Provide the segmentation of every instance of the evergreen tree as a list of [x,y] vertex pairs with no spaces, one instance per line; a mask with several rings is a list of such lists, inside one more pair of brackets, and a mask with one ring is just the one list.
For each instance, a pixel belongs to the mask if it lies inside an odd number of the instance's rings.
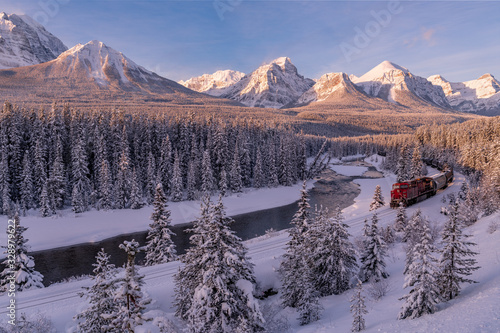
[[459,204],[456,200],[449,208],[448,220],[445,225],[442,234],[442,241],[444,245],[443,249],[441,250],[439,282],[442,298],[447,301],[452,299],[459,295],[461,289],[460,284],[465,283],[477,283],[474,280],[467,278],[474,271],[478,269],[477,262],[474,258],[478,253],[471,250],[469,247],[477,244],[466,240],[470,235],[464,234],[462,230],[464,226],[463,222],[459,218]]
[[366,329],[364,315],[368,313],[367,309],[366,311],[365,298],[363,292],[362,282],[358,279],[358,283],[351,299],[351,303],[350,310],[353,316],[353,322],[351,332],[358,332],[362,331]]
[[182,200],[183,196],[183,182],[182,175],[180,167],[180,158],[177,152],[176,151],[175,156],[173,168],[173,173],[171,181],[171,199],[173,202],[177,202]]
[[400,232],[404,231],[408,223],[408,221],[406,213],[406,208],[402,201],[400,203],[397,212],[396,219],[394,223],[394,229],[396,232]]
[[315,289],[319,291],[319,296],[326,296],[334,294],[339,294],[349,289],[351,279],[356,273],[357,268],[356,255],[353,245],[349,240],[348,225],[344,223],[341,209],[338,206],[331,220],[327,218],[327,212],[321,210],[316,214],[316,218],[310,229],[309,236],[311,243],[311,267],[313,279],[315,282]]
[[188,311],[191,307],[193,297],[195,289],[202,281],[202,268],[199,260],[204,254],[204,242],[208,237],[211,213],[211,206],[208,196],[203,196],[200,208],[200,216],[193,222],[193,228],[187,231],[192,233],[190,240],[191,247],[188,248],[185,255],[181,256],[182,267],[174,277],[175,283],[175,296],[176,316],[184,320],[188,320]]
[[[309,211],[310,207],[306,187],[306,182],[304,182],[301,192],[301,197],[298,204],[299,209],[295,214],[291,222],[293,227],[289,229],[290,240],[288,242],[286,252],[283,257],[279,270],[281,276],[282,288],[281,299],[284,306],[297,307],[299,303],[299,296],[304,285],[299,286],[299,282],[305,272],[310,270],[308,262],[302,258],[309,255],[308,250],[312,247],[309,245],[308,232],[311,220]],[[312,279],[309,283],[315,283]]]
[[110,282],[114,279],[116,272],[114,265],[109,263],[109,255],[104,252],[104,249],[101,249],[96,256],[96,263],[92,265],[95,267],[93,271],[94,274],[91,278],[94,284],[90,287],[83,287],[86,292],[79,293],[80,297],[86,297],[91,306],[75,316],[74,319],[78,321],[77,332],[86,333],[100,333],[104,327],[111,325],[110,319],[104,319],[103,316],[107,317],[117,310],[114,300],[115,285]]
[[48,181],[46,181],[42,188],[42,191],[40,197],[40,212],[42,217],[47,217],[53,214],[54,210],[51,204],[51,203],[48,192]]
[[[24,238],[23,233],[28,229],[20,224],[20,219],[18,213],[15,213],[13,220],[14,224],[9,224],[7,230],[8,245],[0,246],[5,249],[6,258],[2,263],[5,268],[0,274],[0,291],[4,291],[7,290],[10,283],[14,283],[16,287],[16,290],[21,291],[33,288],[42,288],[44,287],[42,283],[43,277],[39,272],[35,270],[35,263],[33,257],[28,255],[29,247],[27,244],[28,240]],[[14,259],[8,256],[12,255]]]
[[99,204],[100,209],[108,210],[113,207],[112,192],[112,186],[110,170],[108,160],[104,159],[101,164],[100,173],[99,171],[100,179],[99,183],[100,187],[100,196],[101,196]]
[[301,325],[305,325],[320,319],[323,308],[319,303],[319,293],[314,284],[314,277],[312,271],[306,268],[308,265],[308,258],[303,256],[299,260],[303,261],[301,262],[300,267],[304,268],[296,281],[294,288],[298,292],[296,296],[297,300],[296,307],[299,313],[299,320]]
[[152,300],[143,294],[141,288],[144,284],[144,276],[139,274],[138,270],[135,266],[135,256],[140,251],[139,244],[134,240],[131,241],[126,241],[118,247],[127,253],[127,262],[125,265],[125,274],[124,278],[117,279],[114,283],[119,285],[114,295],[114,299],[117,309],[109,315],[102,315],[103,318],[112,322],[108,325],[104,327],[104,331],[108,332],[133,333],[136,326],[143,324],[146,320],[143,316],[144,309]]
[[404,274],[406,274],[412,262],[413,255],[414,251],[414,246],[421,240],[423,231],[424,224],[428,223],[426,219],[423,217],[420,209],[417,210],[407,224],[404,230],[403,242],[407,243],[406,244],[406,259],[405,263]]
[[241,169],[240,162],[240,158],[238,150],[238,145],[236,145],[235,148],[230,174],[230,180],[231,190],[233,193],[237,193],[242,191],[243,184],[242,181]]
[[88,196],[90,189],[90,185],[88,176],[89,172],[87,164],[87,157],[85,152],[83,138],[78,138],[76,143],[73,147],[72,156],[73,189],[72,192],[72,205],[74,213],[80,213],[88,209]]
[[159,177],[162,183],[165,194],[168,195],[170,194],[170,176],[172,173],[172,145],[168,135],[163,139],[161,146],[161,152],[159,164]]
[[228,185],[227,182],[227,174],[224,168],[222,170],[220,175],[219,186],[220,195],[225,196],[227,196]]
[[145,194],[147,201],[148,204],[151,204],[153,202],[155,194],[155,190],[157,183],[156,161],[152,152],[150,152],[148,156],[146,175],[146,181]]
[[361,263],[360,274],[360,279],[364,282],[372,280],[376,282],[380,281],[383,278],[387,278],[388,274],[385,270],[385,266],[386,246],[379,233],[378,226],[378,218],[377,213],[374,213],[372,217],[372,223],[366,240],[364,245],[365,247],[360,259]]
[[131,175],[129,161],[128,153],[128,149],[123,149],[120,155],[119,159],[118,170],[115,183],[115,200],[116,208],[121,209],[127,208],[130,200],[131,190]]
[[265,179],[262,168],[263,161],[262,160],[262,155],[260,149],[258,149],[257,152],[255,163],[253,171],[254,180],[254,184],[253,184],[255,188],[260,188],[264,186],[265,184]]
[[413,151],[409,173],[409,179],[414,179],[419,178],[423,175],[422,170],[423,172],[423,165],[422,158],[421,156],[419,147],[415,147]]
[[381,188],[380,185],[376,185],[375,191],[374,194],[372,201],[370,205],[370,211],[375,210],[385,205],[384,199],[381,192]]
[[130,208],[133,209],[138,209],[142,208],[144,204],[143,200],[142,191],[138,182],[136,170],[134,169],[131,175],[131,183],[130,204]]
[[56,140],[55,154],[55,158],[51,168],[50,173],[48,187],[51,205],[55,209],[62,209],[64,205],[65,197],[65,187],[66,179],[64,171],[63,156],[63,148],[59,136]]
[[24,155],[23,162],[23,169],[21,179],[21,207],[22,211],[24,211],[35,207],[34,196],[34,184],[33,175],[32,164],[29,157],[30,153],[29,150],[26,150]]
[[405,144],[400,150],[396,168],[397,182],[402,182],[410,179],[409,176],[409,167],[408,148]]
[[177,259],[175,247],[171,237],[176,235],[170,230],[170,212],[167,208],[167,200],[165,195],[164,195],[161,183],[159,183],[156,188],[155,197],[153,204],[154,208],[151,218],[152,222],[147,237],[148,240],[146,250],[145,265],[148,266],[169,262]]
[[212,192],[214,185],[214,179],[212,167],[211,163],[210,154],[208,150],[207,150],[203,153],[202,168],[202,187],[201,189],[204,194],[204,195],[209,194]]
[[405,301],[397,319],[412,319],[417,318],[425,314],[433,314],[436,310],[436,305],[440,300],[439,286],[436,279],[437,275],[437,271],[435,266],[436,260],[433,256],[435,250],[431,240],[431,233],[427,222],[424,222],[420,241],[413,246],[412,262],[405,277],[405,281],[404,288],[411,288],[408,294],[402,297]]
[[195,160],[190,160],[188,167],[187,182],[186,190],[187,194],[187,200],[195,200],[196,188],[197,181],[196,174],[197,174],[196,169],[196,164]]
[[263,320],[257,303],[252,295],[254,278],[252,265],[246,255],[247,251],[239,238],[228,228],[233,219],[226,217],[220,197],[218,203],[210,209],[210,204],[207,199],[209,215],[203,222],[209,222],[208,226],[203,226],[203,234],[206,238],[200,244],[195,240],[196,248],[191,253],[201,254],[196,260],[196,266],[202,270],[197,273],[196,285],[190,283],[193,288],[189,307],[185,314],[190,332],[234,332],[243,320],[254,331],[262,330]]

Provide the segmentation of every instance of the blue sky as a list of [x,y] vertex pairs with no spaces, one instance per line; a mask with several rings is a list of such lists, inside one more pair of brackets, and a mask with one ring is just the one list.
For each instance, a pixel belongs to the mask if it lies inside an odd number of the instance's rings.
[[143,0],[139,1],[121,0],[24,0],[10,1],[0,0],[0,11],[25,13],[40,21],[69,47],[96,39],[121,52],[137,63],[175,81],[223,69],[233,69],[248,73],[262,64],[281,56],[289,56],[303,76],[316,78],[327,72],[345,72],[350,74],[361,75],[386,59],[408,68],[414,74],[426,77],[437,73],[451,81],[463,81],[477,78],[488,71],[500,80],[500,2],[432,1],[339,1],[207,0],[199,1]]

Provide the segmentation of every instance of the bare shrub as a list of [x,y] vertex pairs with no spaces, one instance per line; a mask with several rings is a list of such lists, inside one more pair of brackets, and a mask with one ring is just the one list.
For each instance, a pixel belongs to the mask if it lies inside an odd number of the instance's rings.
[[8,331],[10,333],[56,333],[56,330],[53,325],[50,319],[48,319],[45,315],[38,313],[34,315],[27,317],[25,313],[21,313],[17,321],[15,326],[10,327]]
[[373,280],[369,282],[367,289],[367,292],[370,297],[374,300],[378,300],[385,296],[388,292],[390,290],[388,281],[385,279],[383,279],[377,282],[373,281]]
[[487,231],[490,234],[492,234],[499,229],[499,222],[495,220],[492,220],[488,226]]
[[285,316],[279,314],[279,312],[284,309],[280,305],[276,304],[264,304],[261,309],[263,316],[265,320],[265,333],[284,333],[291,332],[291,326],[288,320]]

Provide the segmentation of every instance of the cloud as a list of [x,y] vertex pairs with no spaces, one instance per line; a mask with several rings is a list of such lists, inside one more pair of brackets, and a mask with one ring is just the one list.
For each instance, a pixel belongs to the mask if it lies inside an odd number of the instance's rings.
[[406,47],[411,48],[417,45],[418,44],[423,43],[427,46],[431,47],[437,45],[437,40],[435,36],[435,34],[437,30],[433,28],[420,27],[420,33],[419,31],[418,35],[412,37],[412,38],[404,40],[403,43]]

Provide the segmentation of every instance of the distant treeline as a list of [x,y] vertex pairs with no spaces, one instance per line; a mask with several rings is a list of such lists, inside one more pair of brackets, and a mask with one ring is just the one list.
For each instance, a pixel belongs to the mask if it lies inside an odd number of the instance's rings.
[[303,136],[277,123],[267,124],[262,121],[239,119],[224,119],[211,115],[190,113],[183,116],[170,116],[166,113],[106,111],[81,111],[68,106],[60,107],[54,105],[48,110],[36,110],[21,108],[5,102],[0,117],[0,209],[3,214],[11,214],[16,210],[39,209],[42,216],[52,215],[58,210],[72,205],[74,212],[82,212],[92,207],[99,209],[137,208],[152,202],[156,186],[159,182],[172,201],[197,199],[201,193],[219,191],[224,195],[231,192],[239,192],[245,187],[271,187],[281,185],[290,185],[306,177],[306,159],[319,151],[325,139]]

